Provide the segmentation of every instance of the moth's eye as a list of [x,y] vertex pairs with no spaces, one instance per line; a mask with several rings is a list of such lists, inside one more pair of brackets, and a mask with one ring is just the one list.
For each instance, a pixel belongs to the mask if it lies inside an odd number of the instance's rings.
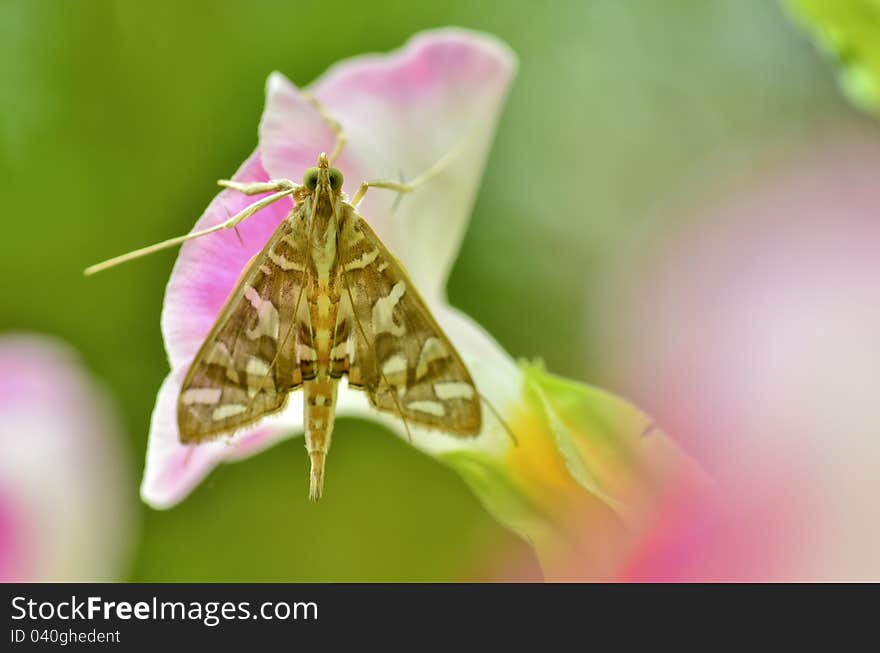
[[328,173],[330,185],[332,190],[338,190],[341,188],[343,181],[343,177],[342,172],[335,168],[330,168]]
[[307,170],[303,178],[303,184],[310,190],[314,191],[317,187],[318,180],[319,174],[318,168],[314,167]]

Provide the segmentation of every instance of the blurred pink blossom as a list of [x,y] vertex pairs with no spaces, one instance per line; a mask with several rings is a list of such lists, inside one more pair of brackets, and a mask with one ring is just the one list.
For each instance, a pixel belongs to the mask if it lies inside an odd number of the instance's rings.
[[0,518],[0,582],[106,581],[118,579],[126,562],[132,521],[132,498],[128,488],[127,465],[116,422],[102,390],[97,387],[72,351],[51,339],[32,335],[7,335],[0,338]]
[[768,170],[745,190],[703,206],[696,221],[656,246],[627,277],[608,331],[627,348],[617,348],[617,374],[630,393],[697,457],[718,482],[716,495],[674,496],[620,576],[636,580],[880,580],[880,351],[880,140],[872,133],[816,144]]

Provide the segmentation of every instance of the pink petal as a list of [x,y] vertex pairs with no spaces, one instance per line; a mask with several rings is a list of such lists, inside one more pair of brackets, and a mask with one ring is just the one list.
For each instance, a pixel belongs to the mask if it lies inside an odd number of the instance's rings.
[[180,444],[176,418],[176,404],[186,367],[182,367],[168,375],[159,392],[151,423],[145,470],[141,488],[141,498],[154,508],[167,508],[180,501],[218,464],[226,460],[237,460],[255,454],[302,429],[302,402],[292,401],[285,413],[265,419],[255,427],[241,431],[228,440],[221,440],[193,446]]
[[[292,200],[285,198],[264,209],[238,226],[241,242],[233,231],[222,231],[187,242],[182,246],[167,287],[162,316],[162,331],[172,369],[189,365],[214,323],[222,307],[248,261],[263,247],[279,224],[291,212]],[[192,229],[200,230],[220,223],[263,196],[248,196],[235,191],[223,190],[215,198]],[[255,152],[244,163],[232,178],[237,181],[266,181],[269,177],[260,162],[259,152]]]
[[684,511],[673,504],[660,523],[633,577],[697,580],[716,579],[809,581],[880,580],[880,523],[875,517],[880,485],[876,462],[880,461],[880,414],[877,410],[877,372],[880,367],[880,306],[878,302],[880,222],[880,187],[876,182],[880,153],[876,140],[859,133],[793,152],[782,170],[764,165],[759,182],[728,197],[713,196],[697,220],[691,218],[661,246],[651,238],[652,251],[635,257],[639,264],[627,267],[628,288],[615,294],[614,342],[627,342],[627,350],[618,352],[622,377],[630,379],[631,392],[697,454],[718,481],[724,506],[711,503]]
[[124,489],[129,486],[124,450],[117,424],[105,398],[72,351],[57,342],[39,336],[17,335],[0,337],[0,461],[0,581],[103,581],[116,579],[126,559],[132,518],[132,498]]
[[[292,202],[285,198],[237,226],[241,239],[233,232],[220,232],[184,243],[167,287],[162,317],[162,329],[172,371],[160,390],[151,425],[146,465],[141,488],[142,499],[155,507],[168,507],[181,499],[220,461],[253,453],[277,440],[283,430],[278,419],[241,432],[235,437],[235,447],[220,442],[191,447],[180,445],[176,418],[176,398],[187,368],[215,322],[222,307],[246,264],[262,247],[292,208]],[[224,221],[260,197],[224,190],[214,199],[192,230],[204,229]],[[269,178],[255,151],[232,178],[237,181],[264,181]]]
[[[268,78],[266,86],[266,104],[259,128],[261,158],[266,169],[273,178],[287,178],[299,182],[308,168],[315,166],[320,152],[332,153],[337,137],[315,107],[307,101],[296,86],[281,73],[273,72]],[[346,178],[345,187],[351,190],[357,176],[357,169],[352,164],[352,148],[346,146],[334,165],[342,170]]]
[[[363,55],[338,64],[312,86],[313,93],[345,128],[349,140],[338,163],[346,178],[345,189],[352,194],[363,180],[380,178],[412,180],[458,146],[462,148],[442,173],[402,199],[395,213],[390,210],[397,196],[391,191],[372,189],[359,209],[389,249],[406,264],[414,282],[429,298],[440,297],[468,222],[506,91],[517,66],[513,53],[492,37],[462,30],[448,29],[419,34],[400,50],[386,55]],[[261,126],[260,147],[265,167],[272,177],[301,177],[304,167],[313,165],[319,150],[329,151],[334,141],[328,129],[316,121],[317,113],[300,99],[293,86],[277,74],[270,81],[266,111]]]
[[8,487],[6,482],[0,481],[0,582],[21,582],[33,577],[35,564],[31,552],[36,549],[34,538],[28,517],[24,513],[22,501],[15,496],[19,493],[12,487]]
[[[373,191],[362,207],[393,253],[408,263],[415,280],[431,299],[440,297],[468,218],[506,88],[515,67],[513,56],[505,47],[487,37],[460,31],[446,30],[417,36],[398,54],[363,57],[338,65],[316,86],[316,93],[334,116],[343,123],[350,139],[337,163],[346,176],[346,189],[354,191],[362,179],[403,174],[412,179],[459,143],[465,142],[449,169],[405,199],[394,217],[389,213],[394,194]],[[238,226],[245,245],[231,232],[220,232],[184,244],[168,284],[161,325],[172,370],[160,392],[152,421],[142,496],[149,504],[162,508],[182,499],[219,461],[245,456],[271,444],[300,425],[301,407],[295,396],[285,415],[238,434],[232,447],[217,443],[201,445],[193,450],[178,443],[174,404],[186,368],[209,332],[247,262],[258,252],[291,209],[291,200],[281,200]],[[266,106],[260,126],[260,145],[232,179],[240,181],[262,181],[272,178],[300,179],[307,168],[315,165],[319,151],[331,152],[336,138],[319,113],[284,76],[274,72],[268,80]],[[216,197],[193,229],[214,226],[259,198],[225,190]],[[343,402],[362,410],[362,401]]]

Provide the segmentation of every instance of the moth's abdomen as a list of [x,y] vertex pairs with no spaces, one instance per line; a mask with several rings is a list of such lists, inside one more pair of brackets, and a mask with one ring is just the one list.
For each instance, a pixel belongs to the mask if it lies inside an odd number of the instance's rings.
[[308,359],[303,361],[303,377],[313,377],[304,383],[304,413],[305,443],[309,454],[311,467],[310,480],[310,499],[318,500],[322,493],[325,460],[330,445],[334,421],[338,379],[331,369],[333,344],[338,311],[339,293],[332,284],[317,282],[311,287],[308,300],[310,324],[304,343]]
[[338,380],[319,374],[319,378],[304,383],[304,411],[305,445],[309,453],[311,469],[310,476],[310,499],[317,501],[322,495],[325,459],[330,446],[334,422]]

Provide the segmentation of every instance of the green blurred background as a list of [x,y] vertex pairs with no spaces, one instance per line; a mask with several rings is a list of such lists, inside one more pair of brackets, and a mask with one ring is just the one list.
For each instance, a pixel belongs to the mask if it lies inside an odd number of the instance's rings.
[[[2,202],[0,331],[31,330],[54,334],[72,343],[116,397],[129,441],[131,477],[139,476],[155,394],[167,371],[159,324],[163,293],[176,252],[166,252],[87,280],[80,273],[89,263],[187,231],[215,193],[214,179],[229,176],[255,145],[266,76],[276,68],[303,86],[342,57],[397,48],[418,30],[453,24],[491,32],[510,44],[522,62],[502,119],[467,237],[450,283],[450,300],[484,325],[516,357],[542,357],[552,371],[614,390],[593,332],[613,287],[646,240],[681,219],[679,207],[744,182],[779,152],[842,121],[859,121],[835,89],[832,72],[775,3],[759,0],[491,2],[309,2],[254,0],[248,2],[4,1],[0,2],[0,198]],[[136,483],[128,489],[141,518],[129,579],[145,581],[170,580],[434,581],[486,579],[508,574],[510,560],[530,559],[527,546],[492,521],[456,475],[373,424],[345,419],[337,425],[326,497],[317,506],[307,502],[307,458],[300,439],[291,440],[246,462],[221,467],[177,508],[158,513],[138,503]],[[516,568],[518,578],[540,577],[534,562]]]

